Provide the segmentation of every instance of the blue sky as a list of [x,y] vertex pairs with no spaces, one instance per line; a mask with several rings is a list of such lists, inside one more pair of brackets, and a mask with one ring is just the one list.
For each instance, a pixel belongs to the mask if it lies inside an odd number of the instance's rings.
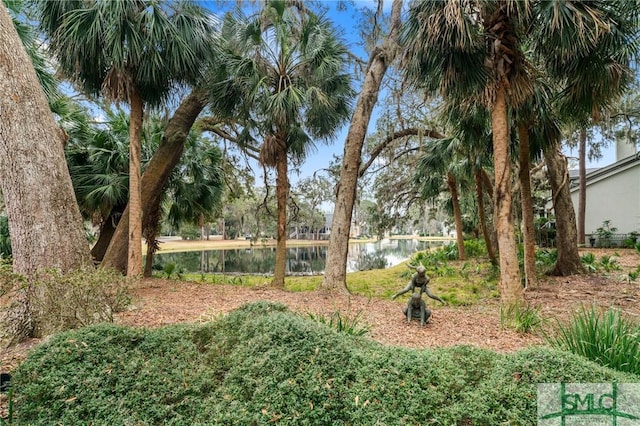
[[[338,0],[327,0],[322,2],[328,7],[328,15],[334,24],[341,32],[350,50],[363,59],[367,60],[366,53],[360,44],[359,21],[363,18],[358,9],[365,7],[373,9],[376,7],[376,0],[354,0],[354,6],[347,3],[348,10],[337,11]],[[293,184],[301,179],[312,175],[316,171],[327,167],[335,155],[342,157],[345,142],[349,124],[348,122],[337,134],[333,141],[327,144],[319,143],[315,151],[310,153],[300,170],[300,174],[292,173],[290,177]],[[615,162],[615,146],[603,150],[603,158],[588,163],[587,167],[591,168],[605,166]],[[565,149],[565,154],[571,157],[577,157],[577,150]],[[376,115],[375,110],[370,125],[370,129],[375,128]],[[392,0],[385,0],[385,11],[390,10]],[[211,10],[219,10],[215,3],[211,3]],[[261,169],[256,167],[256,173],[261,173]],[[228,2],[230,6],[236,2]]]
[[[329,16],[337,28],[344,32],[343,35],[351,50],[357,55],[365,60],[367,59],[366,53],[358,44],[360,40],[359,30],[357,20],[360,18],[357,10],[353,9],[346,11],[338,12],[335,8],[337,1],[328,0],[324,2],[329,8]],[[348,128],[348,124],[343,127],[333,142],[328,145],[318,145],[316,152],[311,154],[307,159],[301,170],[300,178],[312,175],[317,170],[327,167],[335,154],[342,157],[343,150]],[[587,168],[593,168],[602,167],[611,164],[616,161],[615,156],[615,148],[612,144],[612,146],[603,150],[603,155],[600,159],[592,161],[588,161]],[[368,7],[372,9],[376,8],[376,0],[355,0],[356,8],[361,7]],[[566,148],[564,152],[566,156],[577,158],[577,150],[573,150]],[[392,0],[385,0],[384,7],[385,11],[390,11]],[[375,128],[375,111],[374,116],[371,121],[369,129]],[[299,180],[298,176],[292,175],[291,177],[293,182]]]

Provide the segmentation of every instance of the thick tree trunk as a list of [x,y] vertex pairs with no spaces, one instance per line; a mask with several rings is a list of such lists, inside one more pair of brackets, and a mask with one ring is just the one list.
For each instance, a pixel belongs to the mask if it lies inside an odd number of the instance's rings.
[[527,126],[521,123],[518,127],[519,139],[519,178],[521,189],[521,197],[524,243],[524,258],[525,288],[535,286],[537,281],[535,262],[535,246],[533,203],[531,191],[530,172],[530,160],[529,135]]
[[141,173],[141,139],[143,116],[143,102],[136,88],[134,89],[130,101],[130,123],[129,140],[130,144],[129,177],[129,220],[127,270],[127,275],[131,277],[137,277],[142,275],[142,222],[141,189],[140,183]]
[[143,277],[147,278],[152,277],[153,273],[153,259],[155,251],[156,251],[152,244],[147,243],[146,255],[144,265],[143,273]]
[[479,220],[488,255],[491,263],[496,266],[499,264],[494,246],[494,241],[491,237],[486,218],[485,210],[484,195],[482,180],[482,169],[477,169],[474,173],[475,186],[478,208]]
[[456,228],[456,235],[458,248],[458,252],[459,260],[464,260],[466,259],[464,247],[464,240],[462,226],[463,228],[457,185],[455,177],[451,173],[447,173],[447,183],[452,199],[453,209]]
[[84,235],[82,219],[73,189],[63,150],[65,137],[56,124],[30,60],[21,42],[4,5],[0,5],[0,184],[7,212],[13,252],[13,268],[15,272],[27,276],[33,276],[38,270],[57,268],[64,272],[89,264],[91,260],[89,245]]
[[330,238],[324,277],[320,288],[326,291],[341,292],[348,293],[346,282],[346,275],[349,235],[351,227],[351,222],[356,196],[358,175],[361,162],[361,152],[373,109],[377,101],[382,79],[389,65],[396,56],[396,40],[400,29],[402,0],[394,0],[392,5],[391,20],[391,27],[389,35],[380,47],[376,47],[371,54],[361,91],[351,121],[345,144],[339,182],[337,188]]
[[566,158],[560,151],[559,143],[556,142],[545,150],[544,154],[551,186],[556,223],[556,244],[558,256],[552,275],[564,276],[584,272],[578,250],[575,213],[570,194],[568,168]]
[[508,115],[504,85],[500,84],[497,89],[496,98],[492,110],[493,147],[495,176],[494,198],[496,221],[496,229],[498,238],[500,269],[500,285],[501,301],[505,304],[521,303],[524,299],[524,294],[519,269],[512,211],[511,176],[511,163],[509,151],[510,145]]
[[579,192],[578,215],[578,244],[585,244],[585,225],[586,203],[586,144],[587,134],[584,128],[580,130],[579,149]]
[[110,242],[115,232],[117,224],[116,216],[120,218],[122,214],[121,210],[115,213],[116,209],[113,208],[109,216],[100,227],[98,239],[91,249],[91,254],[94,260],[98,262],[101,262],[108,248]]
[[[180,105],[167,125],[160,145],[147,165],[141,180],[142,191],[141,198],[143,213],[143,227],[148,226],[149,213],[159,209],[164,187],[172,171],[180,160],[188,134],[194,122],[206,104],[203,93],[199,91],[193,91]],[[125,273],[127,266],[128,242],[127,238],[129,225],[127,207],[119,223],[103,262],[103,266],[112,267]]]
[[287,251],[286,247],[287,231],[287,212],[286,214],[288,195],[289,189],[287,156],[286,149],[280,149],[277,161],[276,191],[277,207],[277,235],[275,259],[274,272],[274,276],[271,285],[277,288],[284,288],[284,282],[286,267],[286,257]]
[[149,212],[143,233],[143,237],[145,238],[147,245],[147,251],[145,260],[143,276],[146,278],[151,277],[153,272],[153,262],[155,254],[159,248],[159,243],[156,238],[160,226],[159,223],[161,218],[161,214],[159,210],[154,211],[156,212]]

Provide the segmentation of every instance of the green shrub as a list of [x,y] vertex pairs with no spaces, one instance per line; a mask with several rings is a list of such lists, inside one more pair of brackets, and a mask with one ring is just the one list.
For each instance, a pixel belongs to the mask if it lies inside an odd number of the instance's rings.
[[598,269],[598,264],[596,260],[596,258],[594,254],[590,252],[586,253],[581,256],[581,262],[585,268],[588,272],[596,272]]
[[600,266],[604,271],[609,272],[614,271],[622,269],[621,268],[617,261],[617,259],[613,256],[612,256],[605,255],[600,258],[599,263]]
[[544,249],[536,251],[535,256],[536,265],[542,269],[547,268],[554,266],[557,260],[558,255],[557,253],[557,249]]
[[533,332],[541,326],[542,322],[542,318],[538,308],[517,303],[502,306],[500,307],[501,325],[504,328],[510,328],[519,333],[526,333]]
[[559,324],[555,333],[547,338],[548,342],[554,347],[568,351],[585,357],[602,365],[622,371],[640,374],[640,326],[635,322],[624,317],[619,310],[610,309],[603,313],[594,306],[588,308],[584,307],[573,315],[568,324]]
[[536,383],[541,382],[637,382],[640,378],[604,368],[573,354],[541,348],[505,355],[467,346],[421,350],[387,347],[365,339],[340,333],[288,311],[283,305],[259,302],[243,307],[211,323],[196,325],[184,325],[148,330],[99,325],[61,334],[35,349],[15,373],[13,379],[16,413],[20,424],[64,424],[269,425],[365,425],[434,424],[451,425],[536,424]]
[[184,279],[184,268],[173,262],[167,262],[162,268],[162,272],[167,279],[171,279],[174,274],[177,279]]
[[362,310],[354,316],[350,316],[346,314],[343,314],[339,311],[334,311],[327,319],[327,316],[321,314],[317,315],[310,313],[308,315],[310,319],[319,323],[326,325],[340,333],[343,333],[356,336],[362,336],[368,334],[370,330],[370,327],[361,323],[362,317]]
[[113,314],[124,310],[130,302],[129,281],[116,271],[86,267],[64,274],[54,269],[39,274],[29,280],[5,270],[1,272],[5,289],[14,294],[13,303],[7,307],[2,321],[5,331],[14,341],[27,337],[40,336],[101,322],[113,322]]

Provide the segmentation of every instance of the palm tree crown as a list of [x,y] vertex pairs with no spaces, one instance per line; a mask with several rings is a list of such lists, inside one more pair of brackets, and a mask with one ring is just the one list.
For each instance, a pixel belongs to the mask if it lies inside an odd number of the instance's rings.
[[302,13],[280,1],[270,1],[260,14],[247,19],[239,13],[226,15],[223,27],[223,36],[228,48],[225,58],[227,79],[213,85],[211,92],[212,108],[227,116],[244,122],[246,143],[253,137],[261,136],[264,141],[261,158],[266,165],[275,166],[273,151],[277,144],[298,158],[303,158],[307,150],[313,146],[313,138],[328,139],[334,137],[340,125],[347,120],[350,110],[350,102],[354,94],[350,83],[351,79],[345,68],[345,62],[347,51],[326,19],[309,13]]
[[164,101],[175,82],[192,82],[201,76],[204,60],[211,52],[213,38],[215,34],[211,19],[205,10],[188,1],[172,2],[162,2],[157,0],[119,1],[94,0],[90,1],[60,1],[40,0],[41,27],[49,37],[50,49],[55,53],[58,64],[63,73],[90,95],[104,94],[110,99],[128,101],[134,87],[140,94],[144,102],[150,105],[157,105]]

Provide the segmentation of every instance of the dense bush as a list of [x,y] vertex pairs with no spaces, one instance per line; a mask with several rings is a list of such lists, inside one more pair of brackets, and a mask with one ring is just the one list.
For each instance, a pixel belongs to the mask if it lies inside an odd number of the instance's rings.
[[507,356],[466,346],[428,350],[415,350],[386,347],[359,337],[349,336],[290,312],[282,305],[259,302],[244,307],[214,322],[202,325],[178,325],[155,330],[130,329],[111,325],[99,325],[61,334],[36,349],[15,373],[13,381],[18,424],[82,424],[105,425],[119,424],[216,425],[280,424],[287,425],[316,424],[322,425],[475,424],[536,424],[536,386],[537,382],[580,381],[587,382],[638,381],[638,377],[612,371],[568,353],[538,348]]
[[25,337],[40,336],[97,323],[113,321],[113,314],[125,309],[130,301],[127,279],[117,272],[104,269],[83,268],[64,274],[55,269],[43,272],[28,280],[14,273],[6,265],[0,268],[0,294],[12,294],[13,303],[3,308],[1,320],[2,329],[16,340]]

